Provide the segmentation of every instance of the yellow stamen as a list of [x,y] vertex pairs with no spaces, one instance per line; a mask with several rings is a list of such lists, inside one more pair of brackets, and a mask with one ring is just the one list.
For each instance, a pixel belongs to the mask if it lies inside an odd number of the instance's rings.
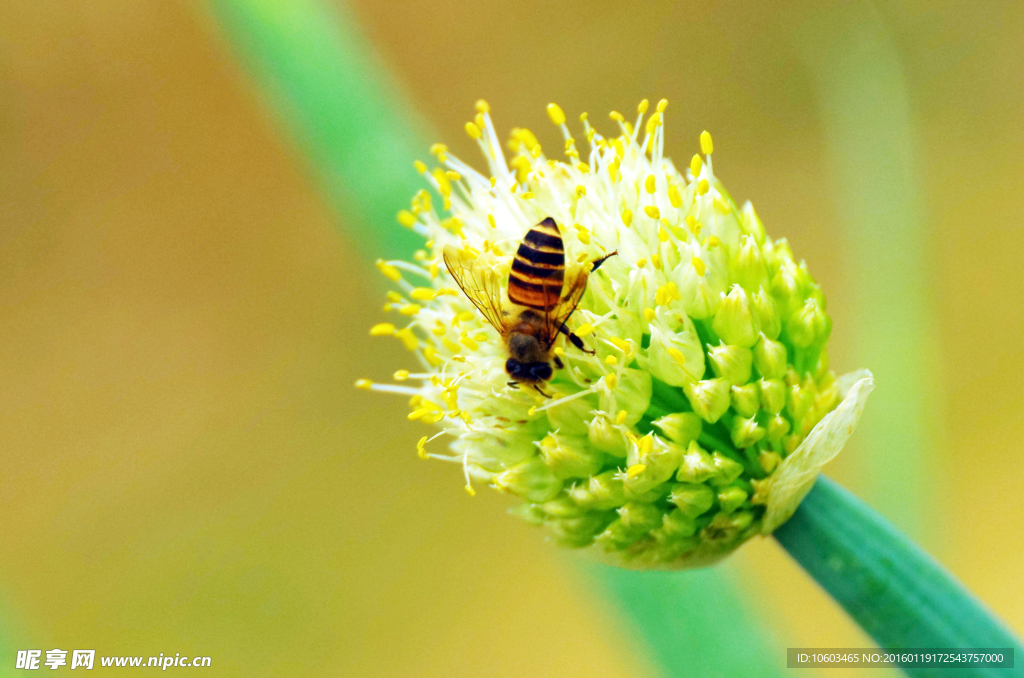
[[650,308],[646,308],[643,313],[644,317],[647,322],[653,322],[656,318],[656,313],[654,309]]
[[582,337],[586,336],[590,334],[595,330],[594,326],[589,323],[585,323],[579,326],[575,332],[578,337]]
[[489,214],[488,215],[488,223],[491,228],[496,228],[496,221],[493,215]]
[[422,161],[416,160],[414,163],[414,167],[418,173],[423,174],[429,171],[427,167]]
[[403,306],[399,309],[399,313],[406,316],[414,316],[421,310],[421,306],[417,304],[408,304]]
[[488,102],[482,99],[478,99],[475,104],[475,110],[479,113],[489,113],[490,109]]
[[613,355],[608,355],[605,359],[605,363],[611,366],[617,365],[618,359]]
[[410,293],[411,298],[418,301],[428,301],[434,299],[440,291],[436,291],[431,288],[419,287],[413,289]]
[[666,110],[669,103],[667,99],[663,98],[658,103],[656,108],[657,112],[662,113]]
[[393,376],[394,380],[398,381],[402,381],[407,380],[409,376],[409,370],[400,369],[395,372]]
[[361,378],[355,382],[355,387],[364,390],[368,390],[372,387],[373,383],[370,379]]
[[703,277],[705,274],[706,268],[704,262],[698,257],[692,257],[692,264],[698,276]]
[[562,109],[556,103],[550,103],[547,107],[547,113],[553,124],[560,126],[564,124],[566,120],[566,117]]
[[627,477],[631,479],[636,477],[642,473],[646,468],[646,464],[634,464],[627,469]]
[[394,333],[394,336],[402,341],[407,350],[415,350],[418,346],[418,340],[410,328],[406,327]]
[[639,456],[643,459],[653,451],[653,439],[650,434],[649,434],[640,439],[638,446]]
[[467,484],[465,487],[466,492],[472,497],[476,497],[476,492],[474,488],[470,485]]
[[614,390],[617,385],[617,377],[616,373],[609,373],[604,377],[606,385],[609,390]]
[[659,254],[652,254],[650,258],[651,262],[655,269],[660,270],[662,269],[662,262],[661,258]]
[[680,366],[684,366],[686,361],[685,356],[680,350],[673,347],[669,347],[667,351],[674,361]]
[[654,175],[649,175],[645,181],[645,188],[647,192],[651,194],[655,193],[656,189],[656,180]]
[[616,419],[616,425],[624,425],[627,419],[628,415],[627,410],[622,410],[618,412]]
[[671,183],[670,182],[668,190],[668,195],[671,205],[675,208],[680,208],[683,203],[681,195],[676,185]]
[[428,440],[428,436],[423,436],[417,443],[417,455],[422,459],[428,459],[428,454],[426,453],[425,446]]
[[380,323],[373,326],[370,330],[370,336],[389,336],[396,333],[396,326],[391,323]]
[[660,219],[660,212],[657,206],[652,205],[644,207],[644,210],[647,215],[648,216],[653,219]]
[[711,134],[706,130],[701,133],[700,138],[701,151],[706,155],[710,155],[713,151],[713,143]]
[[633,215],[631,210],[625,209],[622,213],[622,220],[624,224],[627,228],[631,226]]
[[400,210],[397,217],[399,224],[407,228],[412,228],[416,223],[417,219],[409,210]]
[[695,179],[699,177],[702,167],[703,162],[699,155],[695,154],[692,158],[690,164],[690,169]]
[[379,258],[375,263],[377,267],[386,277],[395,282],[399,281],[402,277],[399,269]]
[[700,195],[704,195],[708,193],[709,189],[709,184],[708,180],[702,179],[698,184],[698,192]]

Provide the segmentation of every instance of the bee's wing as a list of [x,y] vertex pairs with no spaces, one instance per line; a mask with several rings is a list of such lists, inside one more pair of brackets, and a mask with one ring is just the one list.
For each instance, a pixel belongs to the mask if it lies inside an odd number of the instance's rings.
[[548,345],[553,344],[561,328],[577,307],[585,291],[590,271],[590,264],[586,264],[567,271],[563,288],[564,292],[558,306],[549,314],[550,332]]
[[443,251],[443,256],[447,269],[456,282],[469,299],[480,311],[491,325],[502,334],[507,330],[507,322],[502,306],[502,292],[499,281],[492,268],[478,264],[465,253],[448,244]]

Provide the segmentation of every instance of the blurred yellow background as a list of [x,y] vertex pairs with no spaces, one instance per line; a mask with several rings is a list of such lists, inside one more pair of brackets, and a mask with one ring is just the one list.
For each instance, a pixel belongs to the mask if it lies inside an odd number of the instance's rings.
[[[0,650],[0,675],[15,674],[13,649],[95,648],[100,655],[208,654],[217,676],[657,676],[642,644],[574,560],[504,513],[507,502],[489,492],[467,498],[457,470],[415,458],[419,426],[405,421],[403,403],[352,389],[356,377],[386,378],[406,358],[393,344],[370,340],[365,330],[382,317],[371,266],[353,254],[303,158],[295,151],[199,3],[12,3],[0,25],[0,426]],[[813,69],[796,43],[810,6],[795,2],[609,3],[355,1],[352,6],[367,37],[439,136],[466,160],[478,159],[461,129],[478,97],[489,99],[500,131],[524,125],[555,141],[543,107],[554,100],[571,113],[630,109],[643,97],[670,99],[666,154],[686,160],[705,127],[715,133],[716,170],[737,200],[752,199],[770,234],[787,236],[827,292],[834,321],[832,364],[838,372],[858,367],[856,280],[845,267],[840,191]],[[926,455],[928,545],[934,554],[1019,632],[1024,632],[1022,454],[1024,287],[1019,265],[1024,237],[1024,5],[968,2],[878,3],[872,20],[889,35],[908,96],[930,310],[928,346],[938,357],[929,423],[937,444]],[[742,582],[752,611],[775,630],[782,665],[785,646],[862,646],[870,643],[770,539],[746,546],[725,568]],[[870,498],[885,455],[865,452],[857,438],[829,472],[859,494]]]

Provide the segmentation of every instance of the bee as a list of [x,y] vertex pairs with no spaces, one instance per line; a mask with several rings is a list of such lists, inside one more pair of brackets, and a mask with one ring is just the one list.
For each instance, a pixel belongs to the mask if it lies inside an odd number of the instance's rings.
[[575,310],[585,290],[589,274],[617,252],[604,256],[594,261],[592,266],[582,265],[567,272],[562,238],[555,220],[548,216],[525,234],[512,263],[507,282],[508,305],[504,303],[499,279],[494,270],[473,260],[465,253],[449,245],[444,248],[443,257],[448,270],[464,293],[501,336],[509,355],[504,367],[512,379],[509,386],[530,385],[546,396],[539,385],[551,379],[554,373],[553,365],[560,369],[564,367],[560,359],[552,354],[559,333],[564,334],[574,346],[592,355],[594,351],[586,349],[581,338],[566,328],[566,322]]

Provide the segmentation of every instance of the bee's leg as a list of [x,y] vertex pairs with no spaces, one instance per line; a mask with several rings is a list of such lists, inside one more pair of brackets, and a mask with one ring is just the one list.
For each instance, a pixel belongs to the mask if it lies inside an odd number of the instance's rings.
[[544,397],[549,399],[553,397],[552,396],[544,391],[545,390],[541,389],[539,385],[535,384],[534,383],[534,387],[537,392]]
[[519,388],[519,383],[515,381],[509,381],[508,383],[507,381],[507,386],[513,389],[518,390]]
[[564,323],[560,326],[559,331],[563,333],[574,346],[584,352],[590,355],[596,355],[595,351],[586,348],[581,338],[569,330]]
[[555,365],[558,369],[564,369],[565,366],[558,356],[556,355],[557,356],[553,356],[553,361]]
[[591,271],[592,272],[596,270],[608,259],[613,256],[617,256],[617,251],[612,252],[594,261]]

